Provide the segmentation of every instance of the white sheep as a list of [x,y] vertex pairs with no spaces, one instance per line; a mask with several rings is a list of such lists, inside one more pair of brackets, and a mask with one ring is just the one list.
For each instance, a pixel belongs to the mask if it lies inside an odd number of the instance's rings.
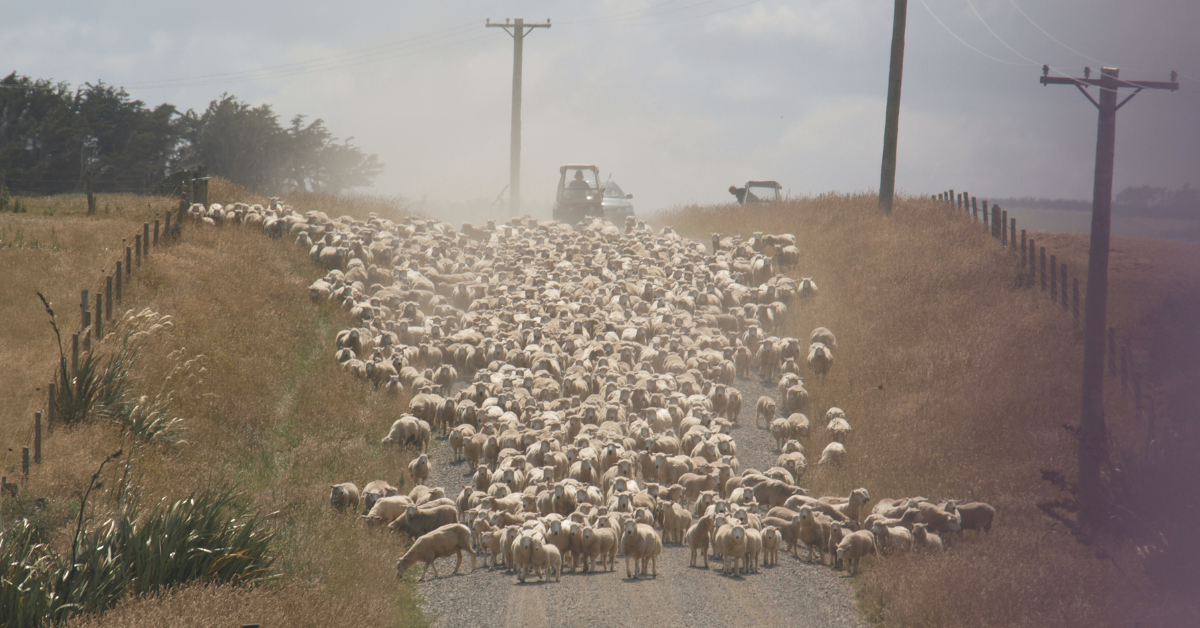
[[471,545],[471,532],[465,525],[456,523],[443,526],[418,538],[397,563],[397,576],[402,577],[409,568],[418,562],[423,562],[425,566],[418,581],[423,580],[427,571],[432,567],[435,579],[438,575],[434,561],[438,558],[447,557],[454,553],[458,556],[453,573],[457,573],[462,563],[462,552],[467,552],[471,560],[471,572],[476,569],[476,557]]
[[715,544],[723,559],[722,573],[734,575],[738,574],[738,563],[742,560],[742,574],[746,573],[746,565],[744,561],[747,550],[746,529],[740,524],[731,525],[727,523],[718,528],[715,538]]
[[[652,575],[657,578],[657,557],[661,553],[662,545],[661,539],[658,534],[651,526],[629,519],[624,524],[621,542],[621,550],[626,558],[626,564],[627,578],[633,579],[641,575],[645,575],[648,567],[653,564]],[[630,566],[630,560],[635,560],[635,565],[632,572]]]
[[875,538],[871,531],[861,530],[846,535],[839,544],[837,548],[836,561],[841,564],[849,566],[852,570],[851,575],[857,574],[861,558],[870,554],[878,554]]
[[824,381],[834,362],[833,354],[826,345],[819,343],[812,343],[810,347],[807,359],[808,366],[813,373],[821,377],[822,381]]
[[415,482],[419,484],[423,484],[428,481],[431,469],[431,465],[427,454],[421,454],[419,457],[411,461],[408,465],[408,469]]
[[839,466],[845,463],[847,457],[847,453],[844,445],[834,440],[825,447],[818,462],[822,466]]
[[348,482],[339,484],[331,485],[330,502],[333,508],[340,512],[348,510],[352,511],[357,509],[360,495],[358,489],[353,483]]

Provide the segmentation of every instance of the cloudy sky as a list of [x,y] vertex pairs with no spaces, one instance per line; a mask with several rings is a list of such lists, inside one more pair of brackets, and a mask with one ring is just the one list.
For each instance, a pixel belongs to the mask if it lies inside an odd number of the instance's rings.
[[[593,162],[631,193],[640,212],[687,202],[726,202],[728,185],[755,178],[778,179],[793,195],[877,188],[893,5],[891,0],[606,0],[587,2],[420,2],[397,0],[167,3],[137,0],[77,2],[10,2],[0,29],[5,70],[77,84],[104,79],[152,105],[164,102],[198,110],[225,91],[253,103],[270,103],[285,121],[296,114],[323,118],[333,132],[380,156],[386,167],[374,191],[433,203],[496,197],[508,182],[512,40],[500,29],[483,27],[486,19],[552,20],[552,28],[536,30],[525,39],[523,196],[533,208],[548,207],[562,162]],[[1117,65],[1126,79],[1164,80],[1173,68],[1181,74],[1182,94],[1143,93],[1118,113],[1116,185],[1200,186],[1200,10],[1193,0],[909,0],[897,188],[917,194],[964,188],[980,196],[1091,197],[1096,111],[1073,87],[1038,85],[1042,62],[1074,76],[1085,66]]]

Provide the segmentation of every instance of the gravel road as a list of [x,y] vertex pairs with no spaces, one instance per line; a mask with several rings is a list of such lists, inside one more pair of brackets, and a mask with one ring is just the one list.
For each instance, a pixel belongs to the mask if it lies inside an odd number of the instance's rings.
[[[540,583],[534,576],[521,585],[514,574],[481,568],[470,575],[468,559],[458,575],[428,580],[419,585],[425,614],[437,626],[608,626],[665,628],[679,626],[800,626],[867,627],[857,613],[852,590],[843,572],[832,570],[829,566],[806,562],[804,550],[799,560],[781,550],[779,565],[761,568],[760,572],[734,578],[720,574],[720,560],[710,559],[710,569],[689,567],[690,549],[667,544],[658,559],[658,578],[625,580],[623,557],[618,556],[616,572],[564,573],[560,582]],[[742,467],[770,468],[777,454],[774,440],[766,430],[753,427],[754,403],[761,394],[777,398],[776,390],[751,379],[739,379],[736,385],[745,400],[741,420],[733,433]],[[448,494],[456,494],[463,484],[471,481],[471,471],[465,462],[453,462],[450,445],[440,440],[430,449],[433,466],[430,485],[445,487]],[[438,561],[440,574],[451,573],[454,558]]]

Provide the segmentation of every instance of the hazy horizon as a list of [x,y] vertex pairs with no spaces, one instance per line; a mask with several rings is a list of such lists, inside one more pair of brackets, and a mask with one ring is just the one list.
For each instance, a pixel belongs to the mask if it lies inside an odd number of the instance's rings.
[[[525,41],[522,189],[530,211],[550,206],[560,163],[595,163],[633,195],[639,213],[690,202],[727,202],[729,185],[752,179],[776,179],[793,195],[866,190],[877,187],[893,3],[883,0],[806,1],[677,0],[664,2],[609,1],[580,5],[544,2],[359,3],[349,6],[300,2],[283,12],[259,6],[218,2],[163,11],[154,3],[38,3],[12,7],[0,32],[9,71],[76,84],[103,80],[152,105],[164,102],[199,110],[226,91],[254,104],[269,103],[284,121],[297,114],[323,119],[334,133],[379,156],[386,167],[371,191],[443,206],[496,197],[508,183],[512,40],[500,29],[485,29],[485,19],[552,20],[552,28],[533,31]],[[1115,191],[1129,185],[1200,186],[1200,40],[1194,37],[1200,13],[1185,0],[1136,3],[1070,1],[1042,7],[1026,0],[917,0],[909,4],[897,185],[899,191],[923,195],[952,187],[994,197],[1091,198],[1096,111],[1074,88],[1038,85],[1042,62],[1073,75],[1099,60],[1122,67],[1122,78],[1166,81],[1169,70],[1179,70],[1182,94],[1143,93],[1119,112]]]

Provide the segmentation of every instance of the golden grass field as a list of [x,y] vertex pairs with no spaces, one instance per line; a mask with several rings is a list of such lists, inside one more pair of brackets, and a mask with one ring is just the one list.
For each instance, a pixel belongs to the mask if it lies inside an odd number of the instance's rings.
[[[978,229],[930,200],[902,200],[891,218],[881,216],[869,195],[826,195],[768,207],[688,207],[662,214],[658,220],[707,243],[710,233],[791,232],[803,253],[795,275],[814,277],[821,289],[817,299],[793,305],[784,334],[802,337],[821,324],[838,334],[836,362],[826,382],[809,381],[816,408],[843,407],[854,429],[848,443],[851,463],[839,474],[812,468],[801,482],[819,494],[840,494],[865,485],[874,499],[915,495],[987,501],[999,509],[990,537],[960,541],[948,554],[869,560],[856,580],[863,615],[882,626],[1026,626],[1185,625],[1200,613],[1196,594],[1157,587],[1120,552],[1125,577],[1039,513],[1035,502],[1057,496],[1040,478],[1043,467],[1072,472],[1076,443],[1060,424],[1078,421],[1081,345],[1069,318],[1037,291],[1018,287],[1019,264]],[[172,414],[183,417],[185,445],[134,450],[145,504],[221,483],[235,483],[263,511],[276,511],[283,539],[277,583],[254,589],[193,585],[149,600],[130,599],[79,626],[346,625],[420,625],[411,583],[397,586],[393,564],[403,548],[398,537],[374,534],[331,512],[326,500],[330,482],[386,479],[400,486],[405,460],[377,445],[403,400],[389,400],[340,371],[330,358],[333,333],[351,324],[337,308],[310,305],[305,287],[321,273],[295,245],[236,228],[186,230],[180,243],[156,250],[128,289],[121,309],[147,307],[174,318],[174,329],[151,340],[137,374],[138,385],[153,393],[177,360],[203,355],[204,377],[183,387]],[[53,334],[34,292],[43,291],[53,302],[64,331],[78,327],[78,289],[94,288],[118,241],[153,213],[175,206],[173,199],[101,195],[97,216],[85,217],[82,195],[28,200],[29,214],[0,214],[0,321],[0,356],[10,368],[0,382],[0,432],[5,452],[28,444],[29,427],[57,359]],[[1114,253],[1112,317],[1143,335],[1145,351],[1165,343],[1163,329],[1184,338],[1195,323],[1175,315],[1171,303],[1200,293],[1196,247],[1169,248],[1115,240],[1114,249],[1139,253],[1126,264]],[[24,492],[69,504],[105,455],[130,445],[114,425],[96,424],[53,432]],[[400,212],[395,201],[310,196],[288,198],[300,210],[320,209],[332,215]],[[1181,390],[1194,363],[1181,359],[1155,376]],[[1036,234],[1068,259],[1081,252],[1069,237]],[[235,188],[214,183],[210,202],[250,198]],[[3,474],[15,477],[17,459],[7,452]],[[1168,274],[1176,291],[1147,280]],[[112,504],[103,494],[93,505],[100,514]]]
[[[857,582],[862,610],[867,618],[884,626],[1124,626],[1128,620],[1148,625],[1188,625],[1200,612],[1193,584],[1185,595],[1160,587],[1135,568],[1130,547],[1110,546],[1129,578],[1099,559],[1036,509],[1036,502],[1057,496],[1041,478],[1041,468],[1060,469],[1073,478],[1078,444],[1060,425],[1078,422],[1082,344],[1069,317],[1038,290],[1019,287],[1020,262],[969,221],[933,201],[909,199],[899,203],[891,219],[878,212],[872,195],[827,195],[770,206],[687,207],[664,213],[657,220],[705,242],[713,232],[750,237],[754,231],[795,234],[802,254],[795,276],[813,276],[821,291],[810,303],[795,303],[782,334],[804,338],[817,326],[827,326],[838,335],[834,366],[826,382],[810,381],[815,413],[833,405],[844,409],[854,430],[847,447],[852,460],[846,471],[834,474],[810,471],[801,482],[819,494],[843,495],[858,485],[868,487],[873,498],[916,496],[986,501],[998,509],[992,535],[980,541],[969,537],[943,556],[911,555],[873,562]],[[1200,295],[1199,247],[1192,245],[1116,241],[1110,296],[1113,324],[1135,328],[1137,336],[1188,335],[1197,349],[1196,319],[1177,318],[1168,326],[1152,315],[1181,294]],[[1040,243],[1061,250],[1074,268],[1083,270],[1071,238],[1038,233]],[[1124,401],[1107,381],[1111,423],[1132,421],[1121,411]],[[1200,375],[1200,363],[1194,358],[1163,378]],[[1195,418],[1195,404],[1179,420]]]
[[[377,445],[406,400],[385,398],[360,381],[344,376],[330,358],[333,334],[351,323],[338,308],[310,304],[305,287],[321,274],[302,251],[247,230],[187,229],[180,243],[154,250],[127,290],[122,308],[149,308],[174,318],[174,330],[151,338],[135,376],[141,389],[152,394],[178,360],[203,355],[201,380],[184,386],[171,415],[183,417],[185,445],[133,447],[114,425],[99,423],[55,431],[45,441],[42,465],[35,465],[24,494],[50,498],[52,506],[74,502],[103,457],[121,448],[134,455],[133,473],[139,474],[143,503],[154,504],[162,497],[178,499],[199,488],[233,483],[262,511],[275,512],[281,531],[279,570],[284,576],[273,585],[250,590],[193,586],[152,601],[127,600],[112,611],[80,626],[202,626],[247,624],[310,626],[343,625],[349,616],[362,625],[419,625],[424,622],[412,599],[413,585],[397,583],[393,563],[403,549],[399,536],[369,533],[349,516],[335,516],[327,503],[330,482],[385,480],[403,488],[406,459]],[[19,228],[27,241],[54,242],[54,247],[0,248],[0,267],[6,268],[0,311],[5,323],[0,340],[0,356],[12,367],[2,380],[0,418],[6,448],[25,446],[33,411],[44,403],[44,390],[58,358],[53,333],[34,293],[42,290],[53,302],[65,332],[78,326],[78,289],[95,282],[95,271],[108,260],[105,248],[143,221],[145,203],[174,207],[172,199],[100,196],[100,206],[113,205],[113,211],[85,218],[83,197],[29,198],[29,214],[0,216],[0,233]],[[113,507],[106,492],[90,501],[97,522]],[[16,476],[15,456],[8,454],[3,474]]]

